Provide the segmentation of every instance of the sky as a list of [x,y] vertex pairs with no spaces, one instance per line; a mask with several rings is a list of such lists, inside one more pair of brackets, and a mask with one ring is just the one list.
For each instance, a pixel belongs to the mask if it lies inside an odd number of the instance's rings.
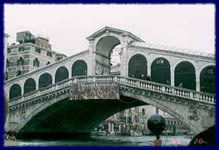
[[163,45],[185,49],[191,49],[197,51],[208,53],[215,53],[215,5],[211,4],[203,4],[183,5],[175,4],[169,5],[165,4],[159,5],[146,5],[141,4],[129,5],[128,4],[124,5],[105,5],[101,4],[97,5],[86,5],[82,4],[60,5],[55,4],[51,5],[32,5],[4,4],[4,32],[9,34],[9,43],[13,43],[16,42],[16,32],[29,31],[36,35],[48,37],[54,51],[65,54],[69,56],[88,49],[89,44],[86,38],[103,27],[108,26],[128,31],[134,34],[142,39],[146,42],[159,45]]

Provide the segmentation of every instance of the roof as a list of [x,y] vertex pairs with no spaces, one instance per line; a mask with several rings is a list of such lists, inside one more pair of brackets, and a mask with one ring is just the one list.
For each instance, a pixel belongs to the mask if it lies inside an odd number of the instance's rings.
[[107,31],[116,32],[114,33],[122,34],[126,34],[134,39],[139,42],[144,42],[144,41],[135,35],[130,32],[123,30],[119,29],[106,26],[105,27],[99,30],[86,38],[89,40],[92,40],[97,37],[103,34]]
[[162,45],[158,45],[150,43],[142,42],[134,42],[130,44],[132,45],[131,46],[141,47],[148,48],[156,49],[165,51],[169,51],[183,53],[193,55],[198,55],[208,57],[215,57],[215,54],[211,53],[196,51],[198,50],[185,49],[173,47]]

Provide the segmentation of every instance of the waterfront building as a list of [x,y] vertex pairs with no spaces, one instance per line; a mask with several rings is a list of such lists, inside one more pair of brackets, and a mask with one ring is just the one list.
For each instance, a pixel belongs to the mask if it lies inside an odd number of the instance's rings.
[[4,74],[6,71],[6,67],[7,53],[8,43],[8,39],[9,35],[5,33],[4,36]]
[[35,37],[32,33],[28,31],[23,31],[25,32],[18,32],[16,36],[16,40],[19,44],[12,43],[7,49],[7,59],[5,65],[6,63],[6,80],[21,75],[49,64],[53,63],[66,57],[64,54],[61,54],[51,50],[51,45],[48,38],[40,37]]

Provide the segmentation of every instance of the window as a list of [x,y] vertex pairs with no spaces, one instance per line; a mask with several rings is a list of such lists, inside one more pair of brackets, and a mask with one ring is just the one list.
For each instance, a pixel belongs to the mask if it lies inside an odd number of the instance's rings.
[[40,53],[41,53],[41,49],[40,48],[37,48],[36,47],[35,52]]
[[163,64],[164,62],[164,60],[163,59],[160,59],[156,60],[156,63],[159,64]]
[[33,62],[33,66],[35,66],[39,67],[40,66],[40,62],[39,62],[38,58],[35,58]]
[[17,76],[21,75],[21,71],[19,71],[21,70],[17,71],[16,77]]
[[21,56],[17,61],[17,65],[24,65],[24,60]]
[[24,47],[20,47],[18,48],[19,52],[24,51],[26,49]]
[[7,53],[11,53],[11,49],[9,48],[7,48]]
[[142,113],[144,117],[145,115],[145,109],[142,109]]
[[52,53],[51,52],[47,52],[47,56],[52,57]]
[[10,66],[10,62],[7,58],[6,65],[6,67],[9,67]]

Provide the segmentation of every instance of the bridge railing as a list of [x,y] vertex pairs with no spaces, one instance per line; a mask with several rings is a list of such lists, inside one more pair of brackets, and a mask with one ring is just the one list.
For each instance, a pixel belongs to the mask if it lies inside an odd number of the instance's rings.
[[154,82],[137,79],[125,77],[119,76],[117,76],[117,82],[130,86],[147,90],[157,92],[174,96],[190,99],[197,101],[205,102],[213,104],[215,104],[215,95],[213,94],[205,93],[192,90],[176,87],[163,84],[156,83]]
[[18,103],[35,98],[48,93],[53,92],[62,88],[67,87],[72,85],[72,83],[86,83],[90,82],[96,83],[100,83],[104,84],[105,83],[114,82],[119,84],[141,89],[142,90],[157,92],[158,93],[170,95],[193,100],[212,104],[215,104],[215,95],[207,93],[199,92],[192,90],[185,89],[177,87],[175,87],[163,84],[156,83],[154,82],[137,79],[119,76],[105,76],[101,75],[99,76],[78,76],[68,79],[62,81],[52,85],[40,89],[32,92],[10,100],[9,102],[9,106],[11,106],[17,103]]

